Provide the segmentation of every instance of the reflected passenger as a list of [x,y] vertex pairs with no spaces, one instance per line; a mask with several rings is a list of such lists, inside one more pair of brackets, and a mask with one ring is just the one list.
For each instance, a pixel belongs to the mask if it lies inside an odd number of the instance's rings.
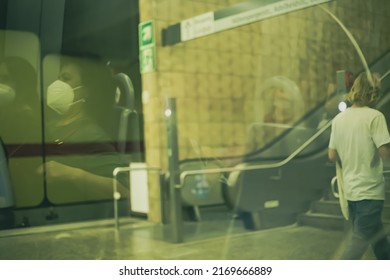
[[[47,89],[46,103],[48,107],[47,111],[46,128],[47,160],[45,166],[48,197],[50,202],[58,204],[78,202],[92,200],[103,200],[112,199],[113,191],[113,172],[114,168],[122,165],[111,136],[109,127],[113,121],[112,117],[115,92],[115,86],[109,69],[103,64],[96,60],[76,58],[63,58],[58,80],[54,81]],[[121,196],[127,195],[126,180],[119,184]],[[43,172],[43,168],[39,171]]]
[[275,76],[267,80],[266,80],[261,90],[256,93],[254,103],[254,110],[255,122],[250,126],[248,134],[246,152],[252,152],[261,148],[273,139],[302,116],[304,107],[303,99],[300,91],[297,85],[291,80],[283,76]]

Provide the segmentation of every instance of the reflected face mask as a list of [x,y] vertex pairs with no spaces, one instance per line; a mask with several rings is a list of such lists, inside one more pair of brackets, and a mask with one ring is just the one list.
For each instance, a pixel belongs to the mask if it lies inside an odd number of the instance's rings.
[[2,106],[10,104],[15,98],[15,92],[13,88],[7,85],[0,83],[0,106]]
[[74,91],[82,87],[82,86],[77,87],[73,89],[70,85],[60,80],[57,80],[51,84],[48,88],[47,93],[47,105],[59,114],[62,115],[66,113],[72,105],[78,101],[74,102],[74,98],[75,96]]

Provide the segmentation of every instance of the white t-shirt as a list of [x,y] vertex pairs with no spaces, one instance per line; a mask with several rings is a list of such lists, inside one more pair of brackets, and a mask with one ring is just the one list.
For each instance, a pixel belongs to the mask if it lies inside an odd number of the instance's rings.
[[383,172],[383,164],[378,152],[377,148],[390,142],[390,138],[389,133],[384,115],[377,110],[367,107],[359,107],[355,108],[349,108],[337,115],[334,119],[332,125],[332,130],[330,138],[329,148],[337,150],[342,165],[344,181],[344,192],[346,200],[355,201],[366,199],[384,200],[385,196],[385,188]]

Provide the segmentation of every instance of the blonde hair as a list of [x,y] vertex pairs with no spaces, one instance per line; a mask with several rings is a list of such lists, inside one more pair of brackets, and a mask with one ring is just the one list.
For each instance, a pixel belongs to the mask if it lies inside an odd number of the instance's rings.
[[370,81],[366,72],[363,72],[358,76],[354,82],[352,87],[347,97],[348,101],[354,104],[361,106],[367,106],[372,104],[376,102],[380,96],[380,76],[377,72],[372,74],[372,82]]

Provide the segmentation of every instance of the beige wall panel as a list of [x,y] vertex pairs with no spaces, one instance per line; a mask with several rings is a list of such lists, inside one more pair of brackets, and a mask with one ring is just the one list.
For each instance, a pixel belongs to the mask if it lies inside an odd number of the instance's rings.
[[206,38],[208,42],[207,46],[209,50],[219,50],[220,44],[220,38],[221,32],[220,32],[204,37]]
[[152,108],[152,107],[149,102],[148,103],[144,103],[143,106],[144,121],[145,123],[149,123],[152,122],[155,117],[154,116],[154,112]]
[[253,55],[257,55],[262,52],[261,45],[262,38],[261,34],[256,32],[257,33],[253,32],[251,34],[251,40],[247,43],[250,44],[250,51],[252,54]]
[[164,129],[165,129],[164,125],[161,123],[151,123],[146,126],[144,130],[145,136],[145,141],[148,147],[155,149],[163,147],[163,143],[167,143],[164,141],[166,133]]
[[241,50],[241,45],[242,43],[240,33],[238,29],[234,29],[232,30],[224,31],[229,33],[229,36],[231,51],[238,52],[242,51]]
[[195,14],[193,14],[192,4],[188,1],[182,0],[169,0],[170,4],[170,20],[173,21],[180,21],[190,17],[195,16]]
[[162,99],[160,98],[155,97],[151,97],[147,103],[147,104],[144,105],[145,115],[150,112],[151,116],[145,116],[145,121],[148,123],[158,122],[162,121],[163,117],[163,108]]
[[222,121],[222,108],[221,99],[218,99],[214,98],[210,103],[209,107],[210,109],[210,114],[211,122],[218,122]]
[[159,178],[156,174],[150,173],[148,176],[149,198],[149,206],[148,219],[153,222],[160,222],[161,220],[161,214],[160,185]]
[[[256,62],[253,58],[253,55],[251,54],[244,54],[243,56],[244,70],[245,68],[244,75],[244,76],[248,77],[255,75],[256,71]],[[244,78],[246,77],[242,77]]]
[[187,124],[183,122],[179,122],[177,125],[178,135],[178,140],[180,147],[180,154],[181,158],[185,158],[183,153],[181,152],[191,145],[189,133]]
[[156,54],[156,62],[158,70],[159,71],[165,72],[170,70],[171,68],[172,70],[172,58],[171,60],[172,54],[172,49],[170,48],[159,48],[158,50],[158,54]]
[[[171,8],[173,12],[172,15],[172,19],[181,21],[182,20],[196,16],[210,11],[214,11],[215,5],[211,5],[203,2],[198,1],[178,0],[174,0],[174,4]],[[176,12],[173,10],[177,10]]]
[[231,76],[227,75],[222,75],[220,76],[219,77],[220,89],[221,95],[225,96],[226,97],[233,97],[234,95],[234,93],[232,89],[232,83]]
[[157,167],[162,166],[162,165],[165,160],[165,158],[163,159],[161,158],[166,156],[166,154],[162,153],[161,154],[161,149],[157,148],[152,148],[146,151],[146,158],[149,166]]
[[188,141],[190,142],[189,145],[191,148],[194,144],[195,146],[199,145],[200,132],[201,134],[202,132],[202,124],[197,122],[193,122],[185,124],[187,132]]
[[211,122],[208,126],[208,138],[201,141],[205,146],[213,147],[217,147],[221,146],[222,142],[221,132],[222,133],[221,123],[215,122]]
[[243,108],[245,119],[245,123],[248,124],[253,122],[255,118],[254,115],[254,101],[253,97],[249,99],[244,103],[244,108]]
[[241,44],[241,53],[252,53],[252,46],[251,42],[253,37],[253,34],[254,33],[246,31],[248,32],[243,32],[240,34]]
[[181,73],[174,72],[171,76],[172,80],[172,84],[171,91],[173,91],[169,94],[167,94],[167,95],[178,98],[187,97],[185,90],[184,84],[184,80],[182,79],[182,75]]
[[233,97],[238,98],[242,98],[244,95],[242,88],[242,78],[238,76],[231,76],[231,89],[233,93]]
[[196,121],[198,118],[199,107],[198,104],[198,99],[193,98],[189,98],[183,97],[185,98],[179,98],[176,100],[177,114],[178,121],[181,123],[184,123]]
[[206,54],[207,66],[205,67],[204,65],[203,70],[207,73],[209,73],[215,75],[220,73],[219,63],[220,59],[220,55],[219,52],[213,51],[211,51]]
[[185,95],[189,97],[198,97],[198,83],[196,77],[196,76],[191,73],[183,73],[182,76],[182,78],[184,82],[184,87]]
[[232,136],[234,140],[234,145],[237,146],[242,146],[245,142],[246,133],[247,129],[247,126],[242,124],[243,123],[238,123],[234,122],[232,125],[232,126],[234,133]]
[[203,50],[198,50],[196,53],[196,57],[194,63],[196,65],[195,67],[195,71],[199,73],[208,73],[209,62],[208,59],[209,53],[205,50],[201,49]]
[[218,50],[221,52],[227,52],[231,51],[230,38],[229,33],[226,31],[222,31],[224,32],[219,32],[209,37],[214,37],[215,39],[216,46],[214,49],[214,50]]
[[209,89],[209,85],[208,76],[202,73],[203,74],[198,73],[200,74],[195,74],[198,86],[198,94],[199,98],[201,98],[208,97]]
[[143,74],[142,81],[143,85],[142,99],[142,103],[146,106],[147,106],[150,100],[158,96],[158,90],[157,75],[154,73],[149,73],[144,75]]
[[186,62],[185,63],[185,71],[189,73],[197,72],[199,67],[197,61],[199,58],[201,54],[200,55],[200,50],[199,50],[192,48],[186,48],[185,53]]
[[186,57],[186,53],[184,48],[180,46],[175,46],[177,47],[172,47],[172,51],[170,56],[169,58],[171,61],[172,66],[171,70],[173,69],[176,71],[182,71],[185,69]]
[[301,58],[306,59],[308,58],[307,47],[307,42],[305,40],[301,39],[299,40],[298,41],[298,51],[297,55]]
[[166,20],[171,20],[171,11],[172,5],[174,1],[168,0],[153,0],[153,8],[154,14],[156,19],[161,20],[168,21]]
[[245,121],[245,112],[244,105],[245,101],[241,98],[231,98],[232,114],[232,122],[239,123],[244,123]]
[[232,56],[231,52],[219,52],[218,54],[217,63],[218,69],[218,73],[222,75],[231,75],[233,72],[232,65]]
[[141,22],[153,19],[154,18],[153,9],[153,4],[154,0],[139,0],[139,10],[141,11],[140,14],[140,22]]
[[253,95],[255,88],[255,82],[253,77],[242,77],[241,79],[242,91],[241,89],[242,95],[242,96],[246,98],[246,97],[251,96]]
[[259,45],[260,50],[260,54],[264,56],[268,56],[272,55],[273,51],[273,47],[271,41],[271,40],[273,36],[268,34],[265,34],[265,33],[261,35],[260,46]]
[[206,97],[209,98],[217,97],[221,96],[220,87],[220,82],[219,75],[213,74],[209,73],[211,74],[205,74],[207,75],[208,85],[208,93]]
[[219,102],[220,102],[221,110],[221,121],[224,123],[228,123],[232,121],[233,119],[233,114],[232,109],[233,105],[232,104],[232,100],[229,98],[221,98]]
[[202,98],[198,100],[199,107],[198,116],[198,118],[199,122],[203,123],[205,122],[209,122],[211,119],[211,107],[210,109],[211,100],[203,98]]
[[[223,147],[224,146],[227,147],[231,147],[235,145],[235,134],[238,133],[239,133],[239,131],[235,131],[233,124],[234,123],[229,122],[227,123],[225,122],[221,124],[221,138],[223,139],[224,143]],[[228,156],[231,154],[227,154],[224,156]],[[220,155],[223,156],[225,155]]]
[[159,72],[159,74],[157,80],[159,90],[166,88],[171,88],[173,84],[173,73],[171,72]]

